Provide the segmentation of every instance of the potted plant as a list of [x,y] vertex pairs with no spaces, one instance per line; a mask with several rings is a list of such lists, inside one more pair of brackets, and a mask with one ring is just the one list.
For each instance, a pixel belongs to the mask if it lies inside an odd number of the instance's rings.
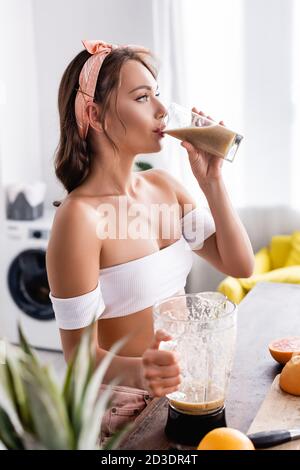
[[[92,347],[92,327],[87,329],[82,338],[72,359],[68,365],[62,387],[51,366],[42,364],[34,351],[29,345],[19,326],[19,337],[20,347],[8,344],[5,364],[0,364],[0,443],[7,449],[93,450],[101,448],[99,444],[99,436],[102,418],[109,404],[112,385],[117,384],[119,380],[112,381],[105,391],[99,395],[99,389],[114,354],[123,346],[126,339],[119,340],[95,369],[95,354]],[[117,433],[108,441],[103,449],[113,449],[117,447],[129,426]]]
[[141,161],[136,161],[135,164],[135,171],[145,171],[153,168],[153,167],[150,163]]

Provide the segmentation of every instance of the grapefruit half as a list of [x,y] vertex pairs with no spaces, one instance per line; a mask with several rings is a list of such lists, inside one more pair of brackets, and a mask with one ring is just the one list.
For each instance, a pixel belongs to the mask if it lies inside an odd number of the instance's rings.
[[269,345],[269,349],[270,353],[275,360],[281,364],[286,364],[291,358],[294,353],[300,353],[300,336],[290,336],[292,337],[287,337],[274,340]]

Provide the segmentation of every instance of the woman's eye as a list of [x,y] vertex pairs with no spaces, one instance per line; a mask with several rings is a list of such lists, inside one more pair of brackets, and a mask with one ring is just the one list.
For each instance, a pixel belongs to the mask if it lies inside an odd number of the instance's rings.
[[137,101],[139,101],[143,99],[143,98],[147,98],[150,96],[148,95],[144,95],[142,96],[138,98],[137,97]]
[[[147,95],[143,95],[140,97],[136,99],[138,100],[135,100],[141,102],[139,101],[145,98],[149,98],[151,96]],[[160,94],[159,92],[155,95],[156,97],[160,96]]]

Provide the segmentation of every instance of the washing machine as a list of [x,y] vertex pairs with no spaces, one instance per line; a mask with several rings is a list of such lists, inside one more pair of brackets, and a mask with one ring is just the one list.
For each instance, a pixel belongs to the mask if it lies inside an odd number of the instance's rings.
[[47,246],[52,225],[54,213],[53,211],[45,211],[45,215],[33,221],[20,221],[6,220],[5,224],[3,261],[6,281],[2,286],[0,317],[0,337],[4,337],[12,343],[18,343],[18,333],[17,326],[19,321],[30,344],[35,347],[52,350],[61,350],[60,338],[49,296],[49,286],[47,278],[45,258]]

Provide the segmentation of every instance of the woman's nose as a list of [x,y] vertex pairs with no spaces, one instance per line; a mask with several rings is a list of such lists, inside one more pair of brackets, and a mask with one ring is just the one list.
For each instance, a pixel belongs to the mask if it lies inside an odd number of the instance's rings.
[[163,119],[167,114],[167,110],[162,104],[156,114],[156,118],[159,119]]

